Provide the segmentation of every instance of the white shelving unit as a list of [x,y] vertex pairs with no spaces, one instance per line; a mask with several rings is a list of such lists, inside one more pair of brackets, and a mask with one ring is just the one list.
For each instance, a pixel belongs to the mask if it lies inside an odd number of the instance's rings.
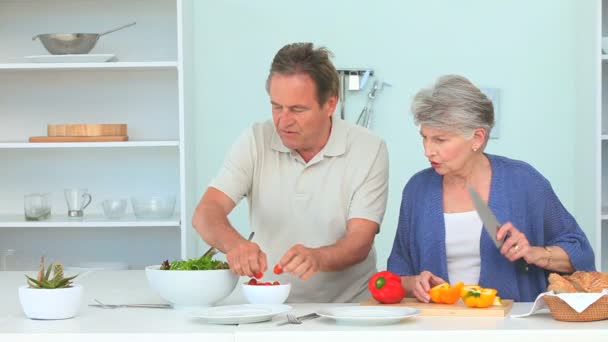
[[124,142],[85,142],[71,143],[67,142],[61,143],[25,143],[21,142],[9,143],[0,143],[0,149],[8,148],[15,149],[40,149],[49,148],[53,149],[76,148],[98,148],[115,147],[119,148],[136,147],[168,147],[170,146],[177,147],[181,146],[179,141],[126,141]]
[[599,136],[597,157],[600,162],[598,164],[598,172],[597,187],[600,189],[598,197],[599,209],[599,221],[595,239],[596,243],[594,249],[599,267],[604,272],[608,271],[608,55],[604,54],[601,48],[601,43],[602,37],[608,36],[608,0],[597,0],[598,26],[596,49],[598,56],[596,62],[598,73],[596,80],[597,98],[596,102],[597,114],[597,133]]
[[[186,146],[191,109],[190,96],[190,74],[191,0],[93,0],[89,1],[67,0],[0,0],[0,41],[4,42],[0,54],[0,159],[3,165],[0,170],[0,251],[15,249],[24,269],[41,254],[74,266],[84,262],[124,262],[137,269],[169,259],[186,258],[195,255],[197,236],[190,224],[192,205],[187,182],[194,161]],[[48,54],[40,42],[31,39],[35,34],[51,32],[99,32],[136,20],[136,26],[101,37],[91,53],[113,53],[116,61],[101,63],[30,63],[23,57]],[[128,123],[129,142],[27,143],[29,136],[46,136],[46,125],[59,123]],[[100,204],[103,199],[151,195],[175,194],[177,199],[175,217],[161,220],[141,220],[134,217],[129,205],[128,216],[117,221],[104,218]],[[51,192],[53,201],[51,219],[39,222],[25,221],[23,217],[23,195],[33,192]],[[63,193],[64,188],[87,188],[94,198],[82,220],[69,219]]]
[[138,220],[135,216],[131,215],[125,217],[117,220],[108,220],[102,215],[88,215],[81,219],[67,219],[63,217],[54,217],[48,220],[41,221],[34,224],[30,221],[25,221],[23,215],[0,215],[0,228],[29,228],[33,227],[42,228],[107,228],[116,227],[114,228],[134,227],[180,227],[180,221],[179,216],[174,216],[166,219],[144,220]]
[[97,69],[114,70],[152,70],[156,69],[160,70],[169,69],[177,69],[178,66],[176,62],[167,61],[169,62],[116,62],[94,63],[10,63],[0,64],[0,70],[5,71],[30,70],[93,70]]

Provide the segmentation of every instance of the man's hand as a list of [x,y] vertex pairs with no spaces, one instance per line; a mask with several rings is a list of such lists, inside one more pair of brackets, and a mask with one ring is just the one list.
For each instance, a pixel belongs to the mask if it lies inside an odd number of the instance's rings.
[[304,280],[308,279],[317,272],[318,272],[320,263],[319,258],[319,252],[315,249],[306,247],[300,244],[296,244],[287,251],[281,259],[279,264],[282,268],[283,272],[294,274]]
[[257,244],[243,239],[243,241],[237,244],[226,252],[228,263],[232,271],[237,274],[243,276],[255,277],[257,275],[266,271],[267,265],[267,260],[266,255]]

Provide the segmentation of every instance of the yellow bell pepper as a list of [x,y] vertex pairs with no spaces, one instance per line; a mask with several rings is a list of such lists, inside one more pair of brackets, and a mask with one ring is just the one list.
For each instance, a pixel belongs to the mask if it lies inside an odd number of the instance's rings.
[[464,285],[463,282],[458,282],[457,284],[451,287],[448,283],[445,283],[435,286],[429,290],[430,297],[432,302],[436,303],[447,304],[453,304],[457,302],[460,298],[461,291]]
[[462,290],[461,297],[466,306],[473,308],[486,308],[493,305],[497,292],[497,290],[490,288],[482,288],[478,286],[469,286],[467,289],[466,285]]
[[482,286],[470,284],[465,284],[467,285],[464,285],[461,291],[461,296],[462,296],[467,292],[470,290],[480,290]]

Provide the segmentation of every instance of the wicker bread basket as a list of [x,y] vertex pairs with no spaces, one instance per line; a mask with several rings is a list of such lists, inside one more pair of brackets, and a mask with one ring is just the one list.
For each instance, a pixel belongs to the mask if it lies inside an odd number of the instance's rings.
[[579,313],[576,311],[560,298],[552,295],[546,295],[542,297],[548,306],[554,319],[561,321],[576,322],[587,322],[608,319],[608,295],[605,295],[584,310],[583,312]]

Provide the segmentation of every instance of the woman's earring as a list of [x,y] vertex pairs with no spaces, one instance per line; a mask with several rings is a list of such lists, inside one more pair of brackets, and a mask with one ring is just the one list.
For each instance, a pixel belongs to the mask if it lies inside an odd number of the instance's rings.
[[477,152],[478,148],[473,148],[473,151],[476,152]]

